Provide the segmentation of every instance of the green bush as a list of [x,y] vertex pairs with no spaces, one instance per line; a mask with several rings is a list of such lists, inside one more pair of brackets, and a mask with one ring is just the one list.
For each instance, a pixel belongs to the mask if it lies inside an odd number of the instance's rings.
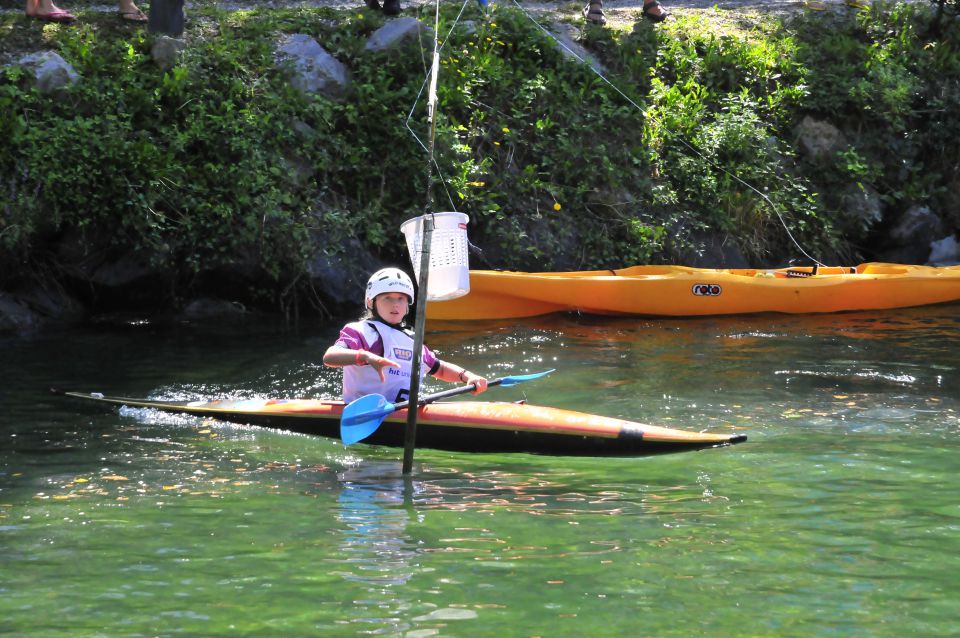
[[955,117],[960,99],[960,27],[955,22],[936,29],[930,9],[922,5],[874,3],[872,9],[861,13],[853,20],[825,23],[822,19],[798,23],[798,59],[809,71],[810,94],[803,108],[848,132],[851,148],[838,155],[836,163],[810,175],[829,189],[850,176],[880,192],[892,210],[901,210],[915,203],[929,203],[958,225],[960,213],[940,204],[946,184],[960,172],[960,159],[956,151],[960,133],[960,118]]

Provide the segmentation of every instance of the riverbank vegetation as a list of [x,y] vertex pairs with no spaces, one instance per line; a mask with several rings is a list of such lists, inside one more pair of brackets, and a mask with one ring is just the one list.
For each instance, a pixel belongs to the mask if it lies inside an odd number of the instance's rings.
[[[878,4],[864,12],[810,12],[790,18],[693,11],[665,24],[585,30],[580,43],[602,67],[602,76],[566,55],[526,14],[504,5],[483,16],[471,5],[461,26],[446,35],[461,7],[441,7],[443,43],[432,208],[469,213],[474,266],[540,270],[620,267],[640,263],[694,263],[708,240],[730,245],[755,266],[804,257],[789,235],[810,255],[835,262],[875,257],[870,248],[899,214],[916,203],[931,207],[953,228],[960,226],[957,188],[960,163],[960,26],[954,18],[936,20],[935,6]],[[385,19],[366,10],[286,9],[227,11],[197,3],[188,23],[187,47],[176,67],[163,73],[150,61],[150,34],[95,14],[72,26],[36,23],[15,14],[2,15],[0,55],[8,65],[24,50],[54,49],[83,76],[79,84],[51,95],[39,92],[15,64],[0,71],[0,290],[38,281],[76,287],[78,269],[107,255],[136,255],[164,273],[162,297],[171,304],[217,285],[217,272],[240,265],[253,273],[244,301],[283,305],[318,285],[308,276],[312,260],[362,250],[385,262],[408,263],[398,228],[402,220],[422,214],[428,201],[426,152],[407,126],[426,142],[424,80],[430,49],[384,54],[367,52],[363,44]],[[302,95],[274,65],[274,46],[280,33],[309,33],[352,73],[352,94],[340,101]],[[797,126],[805,118],[828,122],[843,134],[841,145],[826,156],[799,153]],[[865,211],[849,205],[849,192],[874,193],[881,205]]]

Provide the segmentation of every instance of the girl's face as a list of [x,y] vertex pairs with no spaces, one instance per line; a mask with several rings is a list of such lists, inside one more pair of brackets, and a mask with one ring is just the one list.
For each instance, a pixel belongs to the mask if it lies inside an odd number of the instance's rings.
[[376,297],[373,302],[377,315],[387,322],[394,325],[400,324],[408,313],[409,309],[409,301],[407,295],[400,293],[384,293]]

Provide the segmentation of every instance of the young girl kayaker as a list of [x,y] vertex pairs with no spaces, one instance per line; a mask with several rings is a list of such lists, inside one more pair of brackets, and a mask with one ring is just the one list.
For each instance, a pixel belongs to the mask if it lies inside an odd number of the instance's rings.
[[[343,400],[348,403],[367,394],[381,394],[390,402],[407,401],[411,381],[414,334],[406,325],[405,319],[415,298],[413,283],[407,274],[396,268],[384,268],[373,274],[368,281],[364,298],[365,312],[359,321],[350,323],[343,327],[337,340],[324,354],[323,363],[330,367],[343,367]],[[487,379],[454,364],[441,360],[425,345],[422,352],[421,381],[427,372],[437,379],[449,382],[476,383],[475,395],[487,390]]]

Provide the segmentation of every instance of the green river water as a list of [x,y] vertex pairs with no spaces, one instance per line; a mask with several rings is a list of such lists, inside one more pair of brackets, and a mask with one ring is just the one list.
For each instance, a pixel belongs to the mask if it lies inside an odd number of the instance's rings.
[[142,322],[44,333],[28,340],[0,337],[0,634],[6,637],[299,636],[491,637],[678,636],[914,637],[960,635],[960,507],[955,474],[960,461],[960,305],[898,311],[801,317],[767,316],[686,320],[612,319],[560,316],[521,321],[430,325],[427,342],[444,357],[492,377],[558,368],[553,375],[515,387],[490,390],[485,399],[527,401],[684,429],[745,432],[750,440],[737,446],[641,458],[590,458],[417,452],[412,477],[400,475],[401,451],[273,431],[138,410],[104,408],[46,394],[49,386],[153,398],[332,397],[340,377],[319,362],[343,320],[293,330],[255,320],[161,327]]

